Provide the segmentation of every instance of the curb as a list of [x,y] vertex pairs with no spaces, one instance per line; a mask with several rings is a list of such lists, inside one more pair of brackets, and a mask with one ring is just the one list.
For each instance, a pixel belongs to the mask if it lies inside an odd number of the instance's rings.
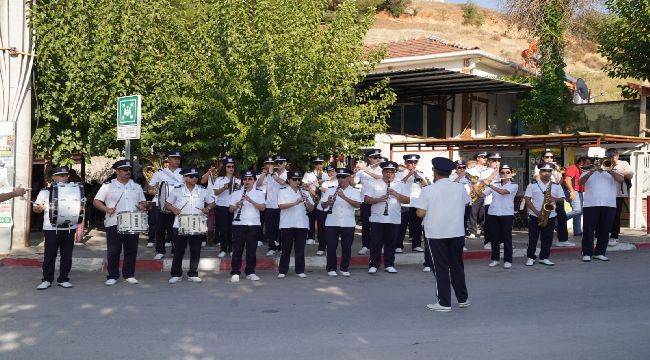
[[[106,271],[106,258],[72,258],[72,270],[83,271]],[[209,258],[202,258],[199,263],[199,270],[220,273],[229,273],[231,268],[231,259]],[[18,257],[8,256],[0,259],[0,267],[19,267],[38,268],[42,267],[42,258]],[[168,272],[171,268],[172,259],[152,260],[140,259],[136,261],[136,271]],[[424,260],[424,253],[404,253],[396,255],[395,265],[421,265]],[[629,243],[620,243],[613,247],[608,247],[609,252],[628,251],[650,249],[650,242],[633,244]],[[276,270],[279,263],[279,257],[262,257],[257,259],[256,270]],[[487,250],[464,251],[463,260],[485,260],[490,259],[491,251]],[[326,256],[311,256],[304,259],[306,267],[312,269],[324,269],[326,265]],[[369,259],[367,255],[352,255],[350,263],[350,267],[359,268],[367,267]],[[581,247],[564,248],[560,247],[552,247],[553,254],[581,253]],[[513,258],[522,258],[526,256],[526,249],[513,249]],[[183,270],[189,269],[189,259],[184,259],[182,265]],[[290,261],[290,267],[294,267],[294,257]],[[246,266],[246,261],[242,261],[242,268]],[[57,268],[59,263],[57,258]],[[121,259],[120,268],[122,263]]]

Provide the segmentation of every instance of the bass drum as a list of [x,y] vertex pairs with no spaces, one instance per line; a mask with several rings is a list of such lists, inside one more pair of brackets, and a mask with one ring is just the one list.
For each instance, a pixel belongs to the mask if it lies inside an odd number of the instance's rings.
[[161,182],[158,189],[158,203],[159,211],[162,213],[171,213],[170,211],[165,208],[165,204],[171,190],[171,189],[167,182]]
[[82,223],[85,210],[85,200],[84,196],[83,185],[78,183],[56,183],[50,188],[49,211],[49,215],[50,223],[56,227],[66,227]]

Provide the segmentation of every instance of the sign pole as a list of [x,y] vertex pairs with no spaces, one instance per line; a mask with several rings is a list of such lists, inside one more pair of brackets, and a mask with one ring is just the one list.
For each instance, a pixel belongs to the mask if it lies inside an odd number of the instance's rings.
[[125,141],[125,157],[127,160],[131,160],[131,141],[132,140],[128,139],[126,140]]

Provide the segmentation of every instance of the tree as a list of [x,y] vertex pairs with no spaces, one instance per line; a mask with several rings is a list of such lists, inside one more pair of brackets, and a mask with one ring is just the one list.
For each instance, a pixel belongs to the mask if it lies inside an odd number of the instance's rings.
[[607,0],[605,4],[611,16],[598,33],[599,51],[608,61],[604,68],[609,76],[619,78],[632,78],[644,81],[650,81],[650,3],[646,0]]
[[526,2],[519,0],[513,0],[509,3],[512,17],[517,21],[526,21],[535,36],[539,38],[539,45],[541,56],[541,67],[539,75],[531,77],[532,90],[519,101],[512,118],[523,123],[527,131],[537,133],[546,133],[566,130],[578,119],[578,114],[574,108],[571,94],[565,84],[564,37],[568,21],[583,2],[575,0],[553,0]]

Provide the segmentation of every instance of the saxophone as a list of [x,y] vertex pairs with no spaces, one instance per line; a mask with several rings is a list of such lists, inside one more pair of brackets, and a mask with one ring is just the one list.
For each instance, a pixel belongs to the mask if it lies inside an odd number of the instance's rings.
[[[156,157],[152,157],[148,160],[150,160],[151,165],[146,166],[142,169],[142,173],[147,183],[147,185],[149,184],[155,172],[159,171],[163,167],[161,158]],[[158,193],[158,187],[154,189],[157,196]]]
[[542,206],[538,220],[538,227],[547,227],[550,213],[555,210],[555,203],[551,196],[551,190],[553,183],[551,180],[544,194],[544,198]]

